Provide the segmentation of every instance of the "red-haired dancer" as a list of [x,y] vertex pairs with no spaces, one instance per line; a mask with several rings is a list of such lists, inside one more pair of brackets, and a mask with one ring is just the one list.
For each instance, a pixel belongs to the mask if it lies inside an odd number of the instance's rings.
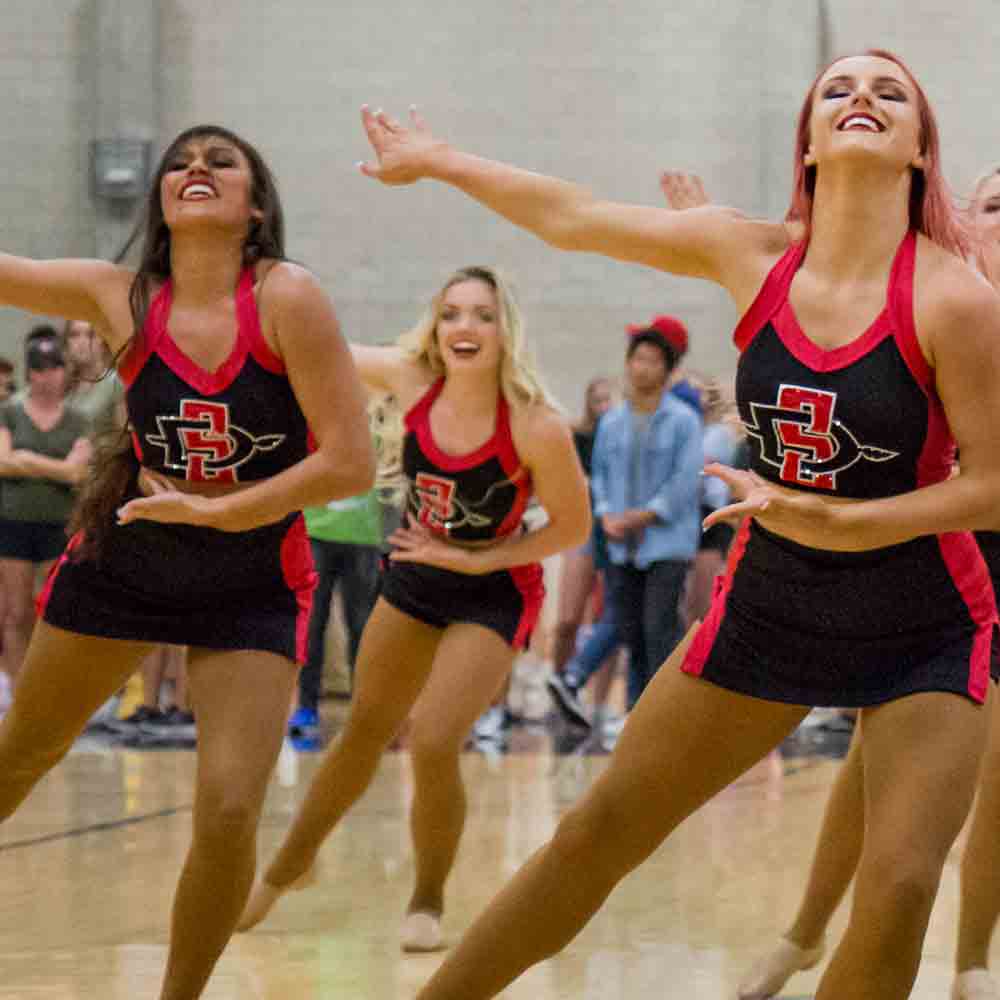
[[[434,138],[416,114],[411,128],[365,109],[364,124],[379,161],[362,170],[390,185],[432,177],[451,184],[560,249],[592,252],[718,282],[740,309],[737,393],[742,418],[752,435],[752,472],[717,469],[740,500],[707,519],[748,514],[706,621],[677,648],[633,711],[608,769],[477,921],[420,994],[421,1000],[477,1000],[495,995],[528,967],[560,950],[580,931],[621,878],[643,861],[679,823],[768,752],[818,703],[863,708],[867,825],[850,924],[821,982],[817,1000],[888,1000],[909,996],[944,859],[969,809],[986,734],[985,701],[997,612],[989,576],[970,530],[996,528],[1000,464],[990,430],[1000,418],[1000,300],[964,261],[970,245],[943,189],[936,124],[923,91],[899,59],[879,51],[836,61],[819,75],[806,96],[798,126],[793,213],[803,224],[804,240],[791,244],[784,226],[744,218],[732,210],[712,207],[686,212],[602,202],[575,185],[467,155]],[[963,475],[949,479],[955,441],[962,448]]]
[[[862,853],[865,816],[863,733],[859,726],[831,793],[803,896],[792,925],[746,975],[739,988],[740,1000],[759,1000],[776,995],[793,974],[817,964],[824,954],[826,929],[854,877]],[[952,1000],[1000,1000],[1000,990],[988,971],[989,946],[1000,912],[1000,800],[1000,713],[992,707],[989,739],[981,770],[977,797],[961,865],[958,932]],[[976,187],[969,213],[979,239],[980,268],[995,286],[1000,278],[1000,170],[982,176]],[[1000,579],[1000,534],[986,530],[976,535],[997,589]]]

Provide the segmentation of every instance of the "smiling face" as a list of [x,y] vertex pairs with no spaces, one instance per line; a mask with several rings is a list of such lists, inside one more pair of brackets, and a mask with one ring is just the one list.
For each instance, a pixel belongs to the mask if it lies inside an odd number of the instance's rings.
[[903,169],[907,167],[923,168],[924,164],[921,116],[917,90],[905,71],[895,62],[878,56],[862,55],[836,61],[821,77],[814,91],[809,122],[809,140],[803,159],[807,166],[821,166],[826,163],[862,160],[868,162],[875,160]]
[[231,228],[245,234],[252,220],[261,216],[260,210],[252,204],[253,175],[249,161],[240,148],[224,137],[209,134],[191,138],[166,159],[159,188],[163,217],[171,232],[209,225],[215,228]]
[[438,311],[435,335],[441,358],[448,373],[472,369],[499,370],[503,352],[502,336],[497,296],[493,288],[483,280],[471,279],[452,284],[442,295]]

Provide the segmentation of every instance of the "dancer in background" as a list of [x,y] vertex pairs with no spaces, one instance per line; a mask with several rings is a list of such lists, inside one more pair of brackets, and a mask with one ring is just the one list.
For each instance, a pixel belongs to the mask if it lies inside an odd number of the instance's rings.
[[[534,628],[543,598],[541,559],[581,544],[591,528],[587,486],[567,423],[554,408],[527,355],[520,311],[500,275],[489,267],[464,267],[449,278],[418,325],[395,347],[353,347],[360,374],[372,393],[391,394],[406,414],[400,461],[406,484],[407,522],[393,534],[380,596],[364,630],[358,654],[353,702],[346,724],[319,767],[291,827],[251,897],[239,927],[247,930],[263,919],[283,892],[309,884],[321,843],[370,784],[383,752],[409,715],[407,738],[414,774],[414,794],[410,817],[417,876],[401,931],[401,947],[410,952],[441,948],[445,884],[455,859],[465,820],[466,800],[460,772],[460,752],[474,722],[491,703]],[[523,531],[522,517],[533,494],[549,517],[538,530]],[[389,428],[379,432],[383,465],[392,467],[399,452]]]

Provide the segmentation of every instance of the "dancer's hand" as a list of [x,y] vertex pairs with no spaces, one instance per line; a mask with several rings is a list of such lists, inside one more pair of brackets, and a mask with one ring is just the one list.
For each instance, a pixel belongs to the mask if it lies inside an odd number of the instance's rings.
[[697,174],[676,170],[668,170],[662,172],[660,176],[660,188],[670,208],[680,211],[709,204],[710,200],[706,193],[701,179]]
[[362,173],[385,184],[394,186],[411,184],[428,174],[430,162],[436,154],[445,148],[445,144],[433,137],[426,123],[414,106],[410,108],[410,126],[406,127],[380,110],[374,112],[366,105],[361,109],[362,122],[377,162],[363,162],[358,165]]
[[489,549],[469,549],[444,541],[407,513],[406,524],[395,531],[388,539],[393,548],[389,556],[390,561],[419,563],[469,575],[479,575],[490,571]]
[[117,520],[120,526],[138,520],[149,520],[164,523],[178,523],[225,528],[212,516],[217,505],[213,500],[200,495],[181,492],[167,479],[143,467],[140,471],[138,483],[143,496],[129,501],[117,510]]
[[749,470],[739,470],[717,463],[710,463],[705,466],[704,474],[720,477],[729,488],[734,499],[731,503],[714,511],[703,520],[705,530],[720,522],[735,522],[749,515],[766,529],[791,538],[806,545],[837,550],[850,550],[856,547],[847,539],[837,537],[838,517],[846,508],[822,496],[777,486]]

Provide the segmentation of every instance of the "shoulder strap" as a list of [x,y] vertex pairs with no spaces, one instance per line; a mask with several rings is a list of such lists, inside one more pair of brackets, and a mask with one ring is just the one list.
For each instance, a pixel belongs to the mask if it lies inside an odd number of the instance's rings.
[[253,266],[245,267],[241,273],[236,293],[236,304],[238,335],[246,350],[266,370],[279,374],[284,374],[286,370],[283,359],[274,352],[264,337],[262,332],[256,298],[254,294],[255,272]]
[[149,358],[156,349],[165,331],[172,301],[172,280],[168,277],[150,303],[142,330],[137,332],[130,346],[118,364],[118,374],[127,389],[139,374]]
[[917,337],[913,309],[913,286],[916,258],[917,234],[915,230],[910,230],[899,247],[891,271],[887,299],[896,343],[912,375],[925,392],[933,391],[933,373],[923,353]]
[[413,432],[419,424],[427,419],[427,414],[432,404],[440,394],[444,385],[444,376],[437,379],[413,405],[406,413],[404,417],[404,423],[407,431]]
[[805,253],[807,245],[804,240],[790,246],[767,275],[754,301],[741,318],[734,332],[734,342],[738,349],[742,352],[787,299],[790,285]]

